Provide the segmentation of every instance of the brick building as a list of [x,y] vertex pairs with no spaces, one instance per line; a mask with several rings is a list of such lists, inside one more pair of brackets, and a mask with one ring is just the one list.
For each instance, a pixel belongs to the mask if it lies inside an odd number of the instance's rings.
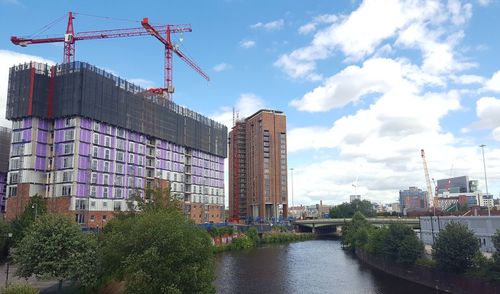
[[244,120],[236,122],[232,130],[229,134],[229,210],[231,218],[247,221],[274,220],[287,217],[288,204],[287,183],[287,156],[286,133],[286,117],[283,112],[272,110],[261,110]]

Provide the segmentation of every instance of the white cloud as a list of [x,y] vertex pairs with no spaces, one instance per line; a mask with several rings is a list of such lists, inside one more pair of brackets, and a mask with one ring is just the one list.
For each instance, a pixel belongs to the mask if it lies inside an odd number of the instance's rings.
[[496,92],[500,92],[500,70],[493,74],[492,78],[485,82],[485,89],[488,90]]
[[450,79],[455,82],[455,83],[468,85],[469,84],[484,84],[485,82],[485,78],[481,76],[475,75],[465,75],[453,76],[454,75],[450,76]]
[[12,51],[4,50],[0,50],[0,126],[10,127],[11,123],[5,118],[7,97],[8,81],[9,72],[9,68],[15,65],[33,61],[42,63],[46,63],[51,65],[55,64],[55,62],[41,57],[23,54]]
[[284,24],[284,20],[282,19],[280,19],[278,20],[265,23],[259,22],[253,25],[251,25],[251,28],[258,29],[263,29],[269,31],[275,30],[279,30],[283,28]]
[[480,121],[474,124],[475,127],[483,128],[487,128],[494,129],[494,134],[498,134],[498,129],[500,126],[500,99],[493,97],[482,97],[476,101],[476,114]]
[[366,61],[361,68],[353,65],[346,68],[339,73],[327,79],[323,84],[305,95],[299,100],[294,100],[289,104],[303,111],[328,111],[334,108],[342,107],[351,102],[356,102],[364,95],[371,93],[384,93],[396,87],[404,88],[408,88],[410,92],[416,91],[412,87],[402,76],[401,64],[391,59],[377,58]]
[[491,0],[478,0],[478,3],[482,6],[488,6],[491,2]]
[[252,40],[243,40],[239,42],[240,46],[240,47],[248,49],[249,48],[251,48],[255,46],[256,44],[256,42]]
[[220,63],[216,65],[213,68],[214,71],[217,72],[221,72],[229,69],[232,67],[229,64],[225,63]]
[[225,125],[229,128],[231,128],[233,124],[233,107],[234,105],[234,109],[238,114],[240,118],[244,118],[249,116],[261,109],[265,108],[265,104],[263,100],[258,96],[252,93],[242,93],[238,98],[235,104],[232,106],[226,106],[222,107],[219,111],[211,115],[210,114],[210,118]]
[[316,30],[317,26],[323,24],[335,23],[338,19],[337,15],[333,15],[325,14],[326,15],[321,15],[317,16],[310,22],[306,24],[301,26],[298,30],[299,34],[308,34]]

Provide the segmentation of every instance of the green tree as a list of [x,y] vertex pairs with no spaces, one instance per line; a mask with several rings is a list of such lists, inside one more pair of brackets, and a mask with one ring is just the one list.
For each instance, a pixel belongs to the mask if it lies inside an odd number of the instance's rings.
[[82,233],[79,226],[64,216],[55,214],[47,214],[39,217],[27,230],[24,237],[18,244],[13,253],[14,260],[18,265],[17,275],[21,277],[27,278],[33,275],[45,279],[58,279],[60,288],[63,280],[72,279],[78,282],[83,286],[88,287],[95,286],[97,277],[96,272],[97,263],[95,256],[97,249],[97,243],[94,236]]
[[35,219],[47,213],[47,207],[46,203],[42,197],[38,195],[33,195],[30,199],[22,214],[11,223],[12,237],[13,244],[17,244],[24,236],[25,232],[30,225],[35,221]]
[[353,217],[356,212],[360,212],[362,214],[367,217],[372,217],[376,216],[376,212],[373,208],[373,206],[371,202],[367,200],[362,200],[356,199],[349,203],[345,202],[332,208],[330,211],[331,218],[349,218]]
[[474,234],[466,225],[455,222],[450,222],[438,235],[433,247],[433,257],[438,267],[447,271],[459,273],[464,272],[473,266],[473,261],[475,256],[479,251],[480,246],[477,239]]
[[366,219],[362,213],[357,212],[352,216],[351,222],[347,222],[343,224],[342,229],[342,237],[341,241],[343,245],[350,249],[354,251],[358,247],[362,246],[367,243],[368,237],[368,231],[371,226]]
[[171,208],[157,209],[147,209],[133,217],[121,217],[112,219],[105,228],[102,238],[103,275],[105,281],[117,280],[125,282],[127,293],[215,293],[212,283],[214,276],[212,247],[210,237],[207,232],[195,226],[177,209]]
[[423,244],[418,239],[413,229],[404,224],[398,223],[391,223],[388,227],[384,242],[384,255],[399,263],[406,264],[414,264],[417,259],[422,256],[424,249]]

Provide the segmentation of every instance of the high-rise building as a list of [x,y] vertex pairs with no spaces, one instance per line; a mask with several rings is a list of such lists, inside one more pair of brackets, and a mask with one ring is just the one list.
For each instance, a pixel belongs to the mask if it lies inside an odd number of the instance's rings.
[[409,190],[400,190],[399,195],[401,213],[405,214],[410,211],[420,211],[428,209],[428,203],[426,202],[427,196],[427,192],[420,189],[416,187],[409,187]]
[[3,213],[5,212],[6,188],[8,168],[9,162],[10,146],[11,138],[11,130],[4,127],[0,127],[0,212]]
[[268,110],[260,110],[246,119],[236,122],[229,134],[229,198],[230,218],[247,221],[276,220],[287,217],[288,204],[287,177],[286,117],[282,111]]
[[74,62],[51,67],[35,63],[23,64],[10,69],[7,109],[7,117],[13,124],[7,191],[6,216],[10,219],[21,213],[31,197],[37,194],[46,198],[49,210],[71,215],[78,223],[91,227],[101,226],[113,216],[114,212],[127,210],[127,199],[134,194],[143,196],[146,188],[156,186],[162,181],[161,187],[170,187],[172,195],[183,201],[185,212],[196,222],[221,222],[224,217],[224,160],[227,150],[227,127],[159,96],[149,94],[139,87],[86,63]]

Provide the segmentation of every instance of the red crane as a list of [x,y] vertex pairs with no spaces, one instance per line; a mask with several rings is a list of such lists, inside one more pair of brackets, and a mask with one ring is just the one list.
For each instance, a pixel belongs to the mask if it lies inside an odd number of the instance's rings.
[[74,33],[73,20],[76,13],[68,12],[68,21],[66,31],[64,37],[30,38],[11,36],[11,43],[24,47],[28,45],[37,44],[64,42],[64,54],[63,63],[73,62],[75,58],[75,49],[76,41],[127,37],[142,36],[149,35],[153,32],[161,37],[162,32],[166,34],[169,46],[165,45],[165,54],[166,58],[165,63],[165,88],[147,90],[154,93],[166,93],[166,97],[170,99],[173,92],[172,77],[171,51],[173,50],[182,59],[205,78],[209,80],[208,76],[190,59],[183,54],[179,49],[174,46],[170,40],[170,33],[178,33],[191,32],[192,30],[189,24],[174,25],[170,24],[159,26],[152,26],[148,23],[148,28],[144,27],[116,29],[102,30]]
[[209,76],[192,60],[185,54],[175,45],[171,41],[171,33],[175,32],[175,27],[167,24],[166,31],[166,39],[162,36],[159,30],[150,24],[148,18],[144,18],[141,22],[142,26],[153,36],[165,45],[165,65],[164,69],[165,75],[165,84],[164,88],[150,89],[150,91],[157,92],[161,92],[165,94],[170,101],[172,94],[175,90],[173,86],[172,71],[172,50],[180,58],[199,74],[208,81],[210,80]]

